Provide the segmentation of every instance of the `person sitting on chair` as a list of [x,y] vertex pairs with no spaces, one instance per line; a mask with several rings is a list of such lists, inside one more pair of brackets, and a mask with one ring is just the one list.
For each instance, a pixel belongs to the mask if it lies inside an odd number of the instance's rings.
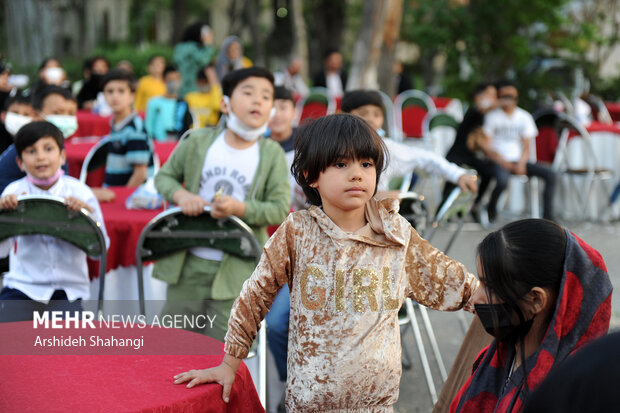
[[543,197],[543,218],[553,219],[553,199],[556,177],[554,171],[549,167],[540,163],[530,161],[530,148],[538,133],[534,120],[528,112],[517,106],[518,98],[518,91],[515,84],[507,79],[497,83],[499,107],[487,113],[484,120],[483,131],[491,140],[491,147],[499,156],[495,162],[493,170],[496,181],[496,185],[491,195],[487,209],[489,221],[493,222],[497,216],[497,203],[501,194],[507,187],[510,174],[523,175],[539,177],[546,182]]
[[[47,235],[25,235],[8,239],[0,242],[0,258],[10,254],[10,271],[4,275],[4,286],[0,292],[0,321],[32,320],[34,311],[60,310],[81,311],[81,300],[90,298],[90,285],[85,252],[66,242]],[[64,198],[68,208],[74,211],[86,209],[101,226],[108,245],[108,240],[101,211],[95,195],[88,187],[72,177],[65,176],[61,166],[65,161],[64,139],[61,131],[54,125],[46,121],[36,121],[23,126],[15,137],[18,164],[27,176],[12,183],[5,188],[0,199],[0,210],[13,210],[17,208],[19,195],[25,194],[58,196]]]

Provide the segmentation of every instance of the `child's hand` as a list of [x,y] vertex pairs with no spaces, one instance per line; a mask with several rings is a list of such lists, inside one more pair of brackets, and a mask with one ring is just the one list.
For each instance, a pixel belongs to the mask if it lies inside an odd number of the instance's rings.
[[477,177],[475,176],[471,176],[467,174],[462,174],[458,179],[457,184],[459,187],[463,192],[472,191],[470,192],[476,193],[478,189],[477,181]]
[[225,195],[226,196],[220,196],[215,198],[213,204],[212,202],[211,215],[212,217],[217,219],[224,218],[234,215],[240,217],[244,214],[245,210],[245,204],[229,196]]
[[186,387],[191,388],[199,384],[215,382],[223,386],[222,398],[224,402],[228,403],[231,390],[235,375],[235,371],[230,366],[223,362],[223,363],[216,367],[202,370],[192,370],[178,374],[174,376],[174,384],[180,384],[189,381]]
[[93,209],[87,204],[81,200],[78,199],[74,197],[68,197],[64,200],[68,208],[73,211],[79,211],[83,208],[87,210],[91,213],[93,212]]
[[184,214],[190,216],[197,216],[203,213],[204,207],[210,204],[208,202],[198,195],[187,193],[181,198],[177,204],[181,209]]
[[18,204],[17,195],[15,194],[10,194],[8,195],[4,195],[6,196],[0,198],[0,209],[5,210],[12,210],[16,209]]
[[92,188],[92,190],[95,196],[99,202],[110,202],[114,200],[115,198],[115,192],[109,189],[103,188]]

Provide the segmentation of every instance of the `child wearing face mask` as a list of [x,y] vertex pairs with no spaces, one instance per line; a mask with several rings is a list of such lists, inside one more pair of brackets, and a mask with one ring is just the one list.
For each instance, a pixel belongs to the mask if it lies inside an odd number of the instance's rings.
[[[211,205],[211,215],[215,218],[224,218],[233,215],[240,218],[252,228],[259,242],[263,245],[267,239],[266,226],[280,224],[287,216],[290,205],[290,187],[287,166],[283,150],[277,142],[263,137],[273,110],[273,76],[269,70],[257,66],[230,72],[222,81],[223,97],[220,108],[226,117],[226,129],[199,128],[182,141],[155,177],[155,185],[164,198],[178,205],[187,216],[202,215],[204,206]],[[157,261],[152,276],[168,283],[165,314],[207,314],[215,319],[212,329],[209,324],[200,332],[223,341],[231,307],[243,284],[255,268],[254,260],[240,258],[217,249],[200,247],[176,253]]]
[[[10,254],[10,271],[4,275],[4,286],[0,292],[0,322],[10,321],[31,320],[35,311],[55,310],[74,311],[81,311],[81,300],[89,298],[89,279],[85,253],[76,247],[64,241],[45,235],[27,235],[11,238],[0,242],[0,258]],[[34,121],[20,128],[15,137],[15,144],[18,166],[27,176],[12,183],[4,189],[0,198],[0,209],[16,209],[18,204],[17,197],[22,194],[49,195],[64,198],[69,210],[78,211],[83,208],[89,211],[95,220],[100,223],[107,243],[107,237],[100,207],[92,191],[76,179],[64,175],[61,165],[65,162],[64,140],[63,133],[55,125],[45,121]]]
[[[16,132],[25,124],[35,119],[44,119],[58,127],[66,138],[74,134],[77,129],[77,120],[75,115],[77,110],[77,103],[69,91],[62,87],[52,85],[41,88],[37,94],[32,97],[32,107],[35,112],[30,112],[33,116],[27,116],[15,117],[7,112],[10,128]],[[18,155],[15,145],[10,145],[0,156],[0,191],[4,190],[8,184],[25,176],[24,171],[20,169],[16,161]],[[66,164],[61,167],[67,172]],[[29,113],[27,110],[22,113]]]
[[148,134],[154,139],[158,141],[174,140],[179,139],[183,133],[192,127],[192,118],[187,104],[184,100],[179,98],[179,90],[181,86],[181,75],[174,65],[168,65],[163,72],[163,78],[166,88],[166,92],[164,96],[155,97],[150,99],[147,104],[145,123],[145,127]]
[[221,88],[213,65],[209,65],[198,72],[196,81],[198,89],[197,91],[190,92],[185,95],[185,99],[191,111],[197,115],[200,127],[212,126],[216,126],[219,119],[220,111],[220,103],[222,96]]
[[19,129],[26,124],[31,122],[36,115],[30,97],[19,92],[8,98],[0,115],[0,154],[4,152],[13,142],[13,138]]

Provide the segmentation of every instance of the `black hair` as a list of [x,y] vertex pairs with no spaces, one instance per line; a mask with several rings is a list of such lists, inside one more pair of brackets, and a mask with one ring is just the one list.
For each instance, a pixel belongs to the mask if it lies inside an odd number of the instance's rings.
[[83,71],[88,70],[90,73],[92,62],[92,58],[89,57],[83,60],[82,67]]
[[209,26],[203,22],[196,22],[187,27],[184,31],[180,42],[194,42],[201,46],[203,45],[202,40],[202,26]]
[[14,104],[21,104],[33,106],[31,96],[24,93],[18,90],[13,96],[9,95],[9,97],[5,100],[4,105],[2,109],[4,112],[8,111],[9,107]]
[[165,78],[166,75],[171,72],[178,72],[178,71],[177,67],[173,64],[169,64],[167,65],[166,65],[162,74],[162,78]]
[[309,186],[318,180],[320,173],[341,159],[372,159],[376,169],[376,184],[378,184],[381,174],[387,164],[387,151],[382,140],[365,121],[356,116],[348,114],[335,114],[324,116],[306,124],[298,129],[295,144],[295,155],[291,171],[297,182],[303,190],[309,202],[314,205],[322,205],[319,191]]
[[492,87],[497,88],[496,84],[492,82],[482,82],[477,84],[474,88],[472,93],[471,96],[472,99],[478,95],[486,90],[487,88]]
[[93,56],[90,60],[90,64],[89,68],[91,71],[92,73],[92,70],[96,61],[101,60],[105,61],[109,69],[110,65],[110,62],[105,56],[101,55],[95,55],[97,56]]
[[[492,294],[509,306],[518,316],[521,324],[526,321],[521,308],[519,304],[525,294],[535,287],[549,288],[557,294],[560,288],[563,275],[567,238],[565,230],[560,226],[551,221],[542,219],[525,219],[512,222],[486,236],[476,249],[481,269],[480,277],[486,287],[486,292],[489,302],[492,303]],[[523,369],[525,369],[525,355],[521,352]],[[497,314],[493,314],[494,323],[498,326],[498,319]],[[522,349],[524,337],[519,338]]]
[[106,73],[101,81],[101,89],[103,90],[107,84],[112,81],[126,81],[131,91],[131,92],[135,92],[135,79],[134,75],[124,70],[115,68]]
[[40,72],[49,62],[53,60],[59,63],[60,65],[60,61],[57,58],[53,57],[45,57],[39,66],[38,71]]
[[509,79],[502,79],[498,81],[497,81],[495,85],[496,89],[498,90],[504,87],[513,87],[518,89],[517,84],[513,81]]
[[325,50],[323,54],[323,60],[327,59],[328,57],[334,53],[340,53],[340,51],[338,49],[334,48],[329,48]]
[[19,130],[15,136],[14,144],[19,158],[21,159],[22,152],[28,147],[36,143],[40,139],[44,137],[52,137],[57,143],[61,151],[64,147],[64,137],[60,129],[51,123],[46,121],[34,121],[36,122],[31,122],[25,125]]
[[274,100],[288,100],[292,102],[294,106],[295,104],[295,100],[292,91],[283,86],[275,86],[274,91]]
[[164,59],[165,61],[165,57],[163,55],[159,54],[155,54],[151,56],[150,56],[148,60],[148,64],[150,65],[155,59],[160,58]]
[[250,77],[258,77],[267,79],[274,86],[274,78],[272,73],[268,69],[257,66],[252,66],[252,67],[235,70],[230,72],[225,75],[221,82],[223,95],[230,97],[239,83]]
[[374,90],[360,90],[347,91],[343,97],[341,103],[341,110],[346,113],[349,113],[354,110],[366,105],[372,105],[380,108],[385,118],[385,107],[380,94]]
[[45,100],[48,96],[56,94],[61,96],[67,100],[71,100],[75,101],[75,98],[69,90],[60,86],[56,85],[46,85],[35,93],[32,98],[32,104],[34,109],[38,111],[42,110],[43,104]]

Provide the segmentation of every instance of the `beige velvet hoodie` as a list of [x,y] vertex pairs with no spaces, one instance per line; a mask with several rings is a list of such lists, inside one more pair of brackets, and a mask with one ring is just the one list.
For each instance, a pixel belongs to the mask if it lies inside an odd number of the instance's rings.
[[347,233],[334,224],[321,208],[314,206],[308,210],[292,213],[266,244],[262,258],[251,278],[247,280],[232,309],[225,341],[225,352],[235,357],[244,358],[257,334],[258,325],[268,311],[279,289],[288,282],[290,289],[290,309],[286,406],[288,412],[341,411],[392,411],[392,405],[398,400],[401,371],[401,348],[398,312],[407,297],[436,310],[458,310],[466,304],[478,284],[475,278],[463,265],[448,257],[420,237],[407,221],[398,214],[398,200],[370,200],[366,207],[367,225],[354,233]]

